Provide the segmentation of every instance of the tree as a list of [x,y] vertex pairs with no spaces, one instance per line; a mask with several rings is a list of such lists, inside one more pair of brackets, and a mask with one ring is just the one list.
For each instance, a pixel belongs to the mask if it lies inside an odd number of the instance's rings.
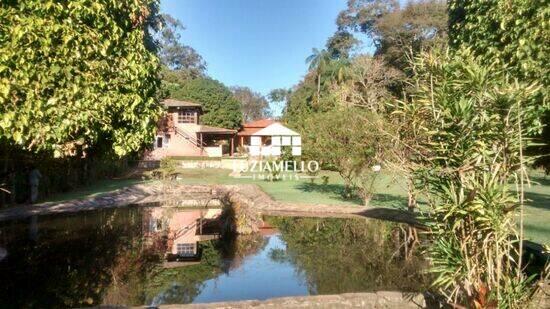
[[286,103],[284,110],[283,118],[297,129],[303,128],[304,119],[313,113],[329,111],[337,106],[334,92],[333,85],[345,79],[347,75],[347,69],[350,63],[348,59],[336,59],[332,60],[329,58],[317,69],[309,71],[302,81],[285,95]]
[[447,14],[445,1],[439,0],[424,0],[409,2],[402,9],[397,0],[349,0],[347,8],[340,13],[337,19],[337,24],[339,31],[352,31],[364,33],[372,40],[376,47],[376,55],[382,55],[388,63],[402,70],[407,69],[408,61],[411,52],[416,53],[423,49],[444,44],[447,36]]
[[[512,76],[527,83],[536,82],[543,86],[537,95],[524,107],[534,110],[532,121],[528,128],[530,134],[534,136],[545,145],[531,149],[534,154],[543,155],[536,164],[546,167],[550,172],[550,161],[547,155],[550,146],[550,102],[548,98],[550,89],[550,69],[547,62],[550,57],[550,47],[548,43],[548,35],[549,31],[548,22],[550,18],[549,0],[529,0],[513,1],[495,0],[489,4],[485,3],[450,0],[449,4],[450,44],[455,50],[470,49],[484,65],[493,65],[508,72]],[[545,125],[545,132],[540,135],[541,123]]]
[[159,64],[150,36],[151,26],[155,20],[159,2],[151,0],[103,0],[91,2],[46,2],[38,0],[3,2],[0,8],[0,85],[0,140],[34,152],[45,151],[59,156],[76,154],[99,143],[106,145],[120,156],[138,150],[153,139],[154,130],[161,108],[155,97],[159,84],[158,76]]
[[176,84],[170,90],[170,97],[176,99],[189,101],[201,104],[204,113],[201,119],[202,123],[208,125],[234,129],[241,127],[243,117],[241,111],[241,105],[228,88],[220,82],[210,78],[197,78],[186,82],[180,85]]
[[347,74],[346,78],[341,81],[334,83],[333,92],[340,96],[339,102],[343,105],[362,107],[367,109],[372,112],[379,113],[385,112],[387,103],[392,97],[392,89],[401,89],[404,77],[401,71],[387,65],[386,62],[379,58],[375,58],[365,55],[361,55],[352,59],[351,63],[346,72]]
[[309,71],[315,70],[317,73],[317,99],[319,102],[320,98],[321,76],[321,74],[325,66],[330,60],[329,53],[325,50],[319,50],[316,48],[312,48],[312,54],[306,58],[306,63],[309,63]]
[[359,44],[359,40],[356,39],[350,32],[343,30],[338,30],[334,35],[327,40],[326,47],[329,54],[331,58],[335,59],[344,58],[349,58],[352,50],[355,46]]
[[162,14],[162,24],[163,26],[158,36],[160,47],[159,55],[162,63],[170,69],[177,71],[182,70],[188,72],[189,75],[196,77],[203,75],[206,69],[206,64],[201,56],[191,47],[181,43],[181,36],[178,32],[185,29],[181,21],[167,14]]
[[304,146],[304,155],[310,159],[319,161],[322,165],[336,170],[345,182],[344,196],[349,198],[354,190],[363,199],[366,206],[374,195],[374,184],[378,173],[372,168],[382,162],[384,149],[386,148],[388,139],[383,135],[379,133],[378,127],[382,125],[382,120],[374,114],[361,109],[342,107],[331,112],[315,114],[307,119],[302,137]]
[[265,118],[270,116],[271,114],[269,103],[266,98],[259,93],[253,92],[250,88],[246,87],[240,87],[232,87],[231,90],[236,99],[241,103],[241,108],[243,117],[243,121],[247,122],[250,121]]

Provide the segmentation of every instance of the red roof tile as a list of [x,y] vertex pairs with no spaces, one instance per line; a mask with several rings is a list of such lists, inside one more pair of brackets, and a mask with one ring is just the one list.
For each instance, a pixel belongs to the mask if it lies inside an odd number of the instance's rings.
[[276,120],[268,118],[266,119],[262,119],[246,123],[242,126],[245,128],[264,128],[274,123]]
[[254,134],[256,132],[262,129],[261,127],[253,128],[245,128],[247,127],[240,129],[237,135],[240,136],[250,136]]

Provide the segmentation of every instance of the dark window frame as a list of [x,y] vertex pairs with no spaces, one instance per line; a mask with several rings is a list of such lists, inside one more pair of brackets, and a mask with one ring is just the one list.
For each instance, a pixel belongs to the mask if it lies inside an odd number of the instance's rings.
[[195,111],[189,110],[178,110],[177,115],[177,122],[180,123],[196,123],[196,115]]

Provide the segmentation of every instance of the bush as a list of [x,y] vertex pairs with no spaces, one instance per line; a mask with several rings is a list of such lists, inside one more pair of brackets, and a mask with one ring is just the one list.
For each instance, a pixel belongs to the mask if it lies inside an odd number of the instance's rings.
[[[424,222],[430,229],[433,245],[428,249],[432,262],[432,270],[437,276],[434,284],[450,303],[464,304],[470,307],[492,307],[519,308],[525,306],[536,287],[523,273],[522,248],[522,228],[523,187],[527,160],[521,155],[527,141],[522,138],[526,133],[526,114],[532,110],[523,107],[538,90],[538,86],[511,82],[507,75],[488,66],[480,65],[480,60],[466,51],[452,55],[446,52],[425,54],[414,63],[416,88],[410,93],[412,100],[406,104],[415,106],[420,112],[416,123],[424,134],[417,146],[415,160],[415,178],[419,189],[425,196],[430,208]],[[510,191],[509,183],[515,183],[520,190],[519,194]],[[514,219],[519,214],[519,223]]]
[[140,150],[144,144],[151,144],[161,108],[155,97],[159,84],[159,64],[149,33],[152,24],[156,17],[157,2],[153,0],[45,1],[39,0],[13,1],[2,1],[0,10],[0,140],[34,152],[43,151],[58,156],[75,156],[99,144],[106,146],[121,156]]

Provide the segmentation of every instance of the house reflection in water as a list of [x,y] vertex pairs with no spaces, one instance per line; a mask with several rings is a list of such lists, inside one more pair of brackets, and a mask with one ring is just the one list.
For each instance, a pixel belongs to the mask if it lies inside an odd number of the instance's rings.
[[145,236],[151,246],[158,250],[164,250],[167,261],[182,260],[195,260],[200,259],[200,253],[198,249],[198,242],[219,238],[219,217],[221,214],[221,209],[190,209],[166,207],[153,207],[147,209],[144,213],[143,221],[144,225]]

